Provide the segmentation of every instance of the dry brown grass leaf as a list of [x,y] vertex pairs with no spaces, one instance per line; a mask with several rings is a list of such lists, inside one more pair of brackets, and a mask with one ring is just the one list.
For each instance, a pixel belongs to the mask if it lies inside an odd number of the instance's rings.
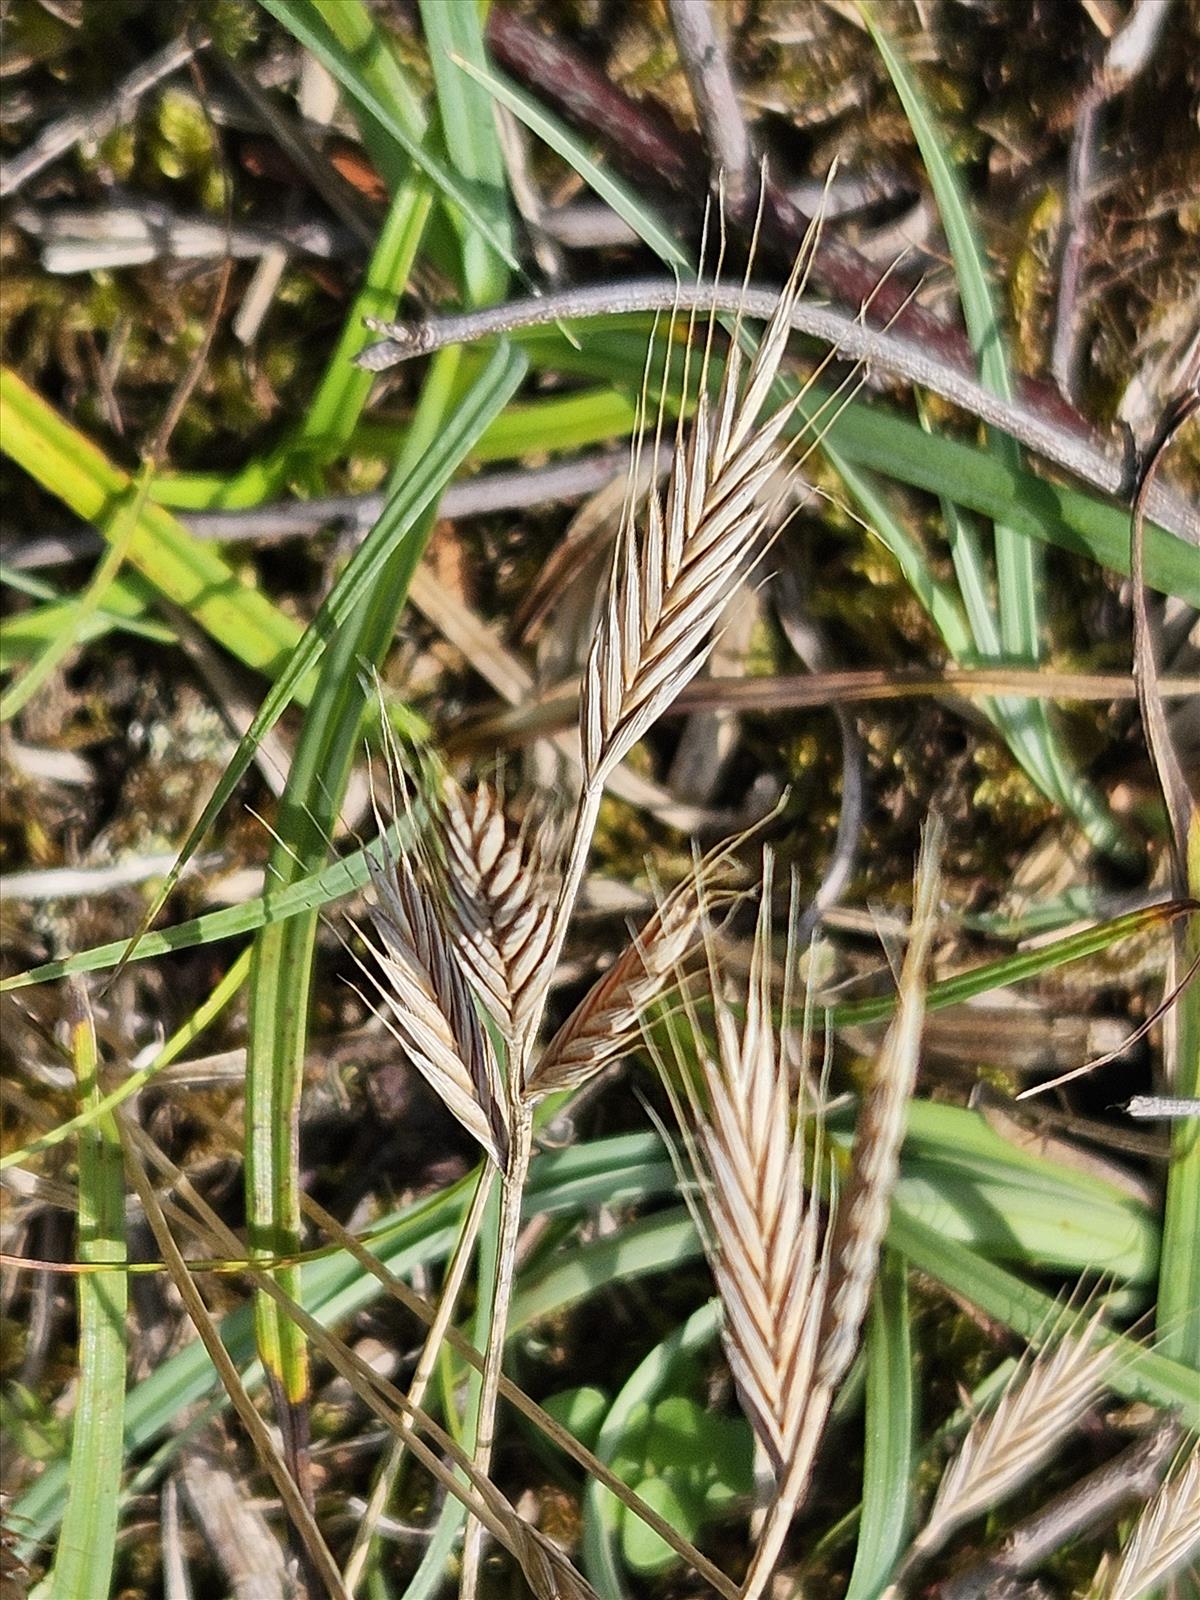
[[873,1286],[899,1168],[907,1108],[915,1084],[925,1012],[925,992],[941,885],[942,824],[934,817],[926,827],[916,873],[909,941],[899,983],[897,1012],[885,1035],[856,1126],[849,1178],[839,1198],[831,1245],[832,1286],[822,1326],[818,1380],[832,1388],[841,1381],[854,1355]]
[[444,784],[439,819],[444,851],[443,871],[453,933],[461,961],[479,997],[519,1057],[528,1049],[538,1025],[551,974],[548,957],[560,876],[556,830],[533,821],[518,829],[512,825],[496,792],[484,783],[469,797],[450,779]]
[[1119,1558],[1107,1576],[1102,1576],[1089,1593],[1097,1600],[1136,1600],[1156,1589],[1188,1562],[1200,1558],[1200,1445],[1193,1439],[1182,1462],[1168,1477],[1142,1513]]
[[421,869],[406,855],[387,859],[383,866],[367,851],[368,865],[377,900],[371,919],[381,944],[369,945],[378,963],[379,975],[366,969],[389,1014],[385,1019],[440,1099],[503,1171],[509,1147],[508,1102],[495,1053],[474,1009],[471,992]]
[[789,446],[780,437],[798,402],[794,398],[758,424],[786,347],[791,310],[801,286],[805,257],[802,252],[743,380],[743,361],[736,337],[732,339],[716,404],[710,403],[707,380],[711,356],[712,329],[702,361],[697,405],[687,448],[678,440],[665,502],[655,488],[648,496],[644,534],[638,538],[630,508],[618,537],[607,601],[584,674],[581,699],[581,740],[587,785],[598,786],[702,666],[720,609],[760,555],[763,535],[771,516],[770,481],[786,460]]

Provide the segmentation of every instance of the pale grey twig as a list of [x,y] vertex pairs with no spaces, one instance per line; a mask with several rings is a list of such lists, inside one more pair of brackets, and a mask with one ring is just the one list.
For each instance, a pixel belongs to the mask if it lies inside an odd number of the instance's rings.
[[23,151],[0,165],[0,198],[7,198],[45,167],[77,144],[85,141],[96,143],[131,116],[140,98],[193,57],[208,42],[206,37],[190,38],[180,35],[135,68],[102,100],[82,111],[73,111],[47,125]]
[[[593,493],[628,472],[628,449],[589,453],[545,467],[486,473],[449,485],[439,501],[439,515],[449,520],[578,499]],[[179,519],[196,538],[225,543],[251,543],[265,546],[334,529],[361,540],[374,525],[383,510],[385,495],[380,492],[322,497],[301,501],[282,501],[236,511],[181,513]],[[14,570],[31,571],[59,565],[98,553],[105,542],[90,527],[28,540],[8,539],[0,549],[0,561]],[[665,444],[659,450],[658,471],[669,469],[671,449]]]
[[1200,1099],[1193,1098],[1152,1095],[1139,1095],[1131,1098],[1122,1108],[1129,1117],[1139,1120],[1173,1120],[1200,1116]]
[[714,173],[723,177],[729,214],[736,223],[744,221],[752,204],[755,174],[751,142],[709,0],[667,0],[671,24],[679,54],[711,158]]
[[143,265],[158,260],[258,259],[275,248],[328,260],[345,253],[349,242],[345,231],[321,219],[270,228],[241,226],[231,227],[206,217],[181,215],[162,203],[140,195],[122,203],[90,207],[63,207],[45,211],[24,205],[13,216],[18,227],[40,243],[43,270],[54,275],[72,275],[99,269]]
[[[934,392],[980,420],[1004,432],[1093,487],[1117,497],[1127,497],[1130,487],[1125,462],[1104,452],[1097,443],[1067,429],[1018,400],[1002,400],[958,368],[938,358],[929,349],[893,331],[870,328],[855,316],[798,299],[789,310],[790,328],[831,345],[840,358],[863,363]],[[668,310],[737,313],[758,320],[769,319],[779,302],[778,290],[702,283],[693,285],[666,278],[649,278],[580,288],[420,322],[391,322],[367,318],[367,327],[386,335],[357,356],[357,364],[375,372],[455,343],[463,343],[571,318],[620,315]],[[1189,543],[1200,545],[1200,510],[1179,495],[1154,484],[1147,498],[1147,510],[1161,526]]]

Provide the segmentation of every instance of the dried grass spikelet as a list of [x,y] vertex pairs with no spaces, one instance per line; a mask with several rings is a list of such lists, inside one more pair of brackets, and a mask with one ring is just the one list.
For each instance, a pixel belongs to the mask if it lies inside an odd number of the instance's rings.
[[[884,1041],[860,1120],[845,1203],[837,1207],[822,1239],[819,1209],[811,1197],[821,1186],[821,1144],[819,1127],[807,1187],[801,1109],[792,1103],[783,1046],[772,1019],[770,976],[772,868],[769,852],[764,861],[762,896],[740,1029],[710,950],[707,976],[716,1051],[709,1050],[694,1007],[687,1008],[699,1074],[680,1061],[682,1092],[667,1078],[699,1181],[702,1233],[723,1308],[725,1349],[744,1409],[776,1472],[776,1489],[742,1588],[743,1600],[757,1600],[771,1578],[793,1516],[803,1498],[834,1395],[855,1350],[878,1260],[918,1056],[925,981],[939,882],[940,828],[928,828],[917,875],[911,938],[901,978],[899,1011]],[[794,896],[786,960],[789,976],[796,958],[791,933],[798,919]],[[785,1026],[790,1008],[790,975],[783,1006]]]
[[547,961],[561,872],[556,831],[529,817],[519,829],[511,824],[497,791],[482,783],[470,797],[449,777],[442,786],[439,820],[444,853],[443,878],[451,911],[451,931],[465,970],[483,1004],[520,1059],[527,1053],[537,1028],[552,972]]
[[375,960],[374,965],[358,962],[383,1006],[372,1008],[403,1046],[432,1089],[502,1172],[510,1150],[510,1100],[493,1046],[481,1024],[464,971],[442,920],[435,856],[430,848],[428,822],[417,819],[379,686],[392,816],[403,819],[409,846],[397,855],[391,846],[372,791],[379,846],[364,853],[376,901],[370,916],[378,944],[359,931]]
[[1193,1438],[1180,1464],[1171,1472],[1141,1514],[1118,1560],[1107,1575],[1101,1575],[1089,1592],[1092,1600],[1136,1600],[1156,1589],[1188,1562],[1200,1559],[1200,1446]]
[[925,1014],[925,991],[941,887],[940,863],[945,830],[936,816],[925,827],[916,873],[908,946],[898,986],[897,1010],[884,1038],[856,1124],[849,1176],[840,1193],[830,1248],[832,1284],[822,1327],[818,1381],[833,1387],[841,1381],[853,1359],[873,1287],[897,1178],[908,1103],[914,1090]]
[[802,287],[807,256],[802,250],[746,374],[736,332],[731,341],[715,407],[709,398],[707,378],[712,352],[712,324],[702,361],[696,408],[687,447],[678,437],[665,504],[655,487],[649,493],[643,534],[638,539],[631,501],[619,531],[608,595],[584,673],[581,697],[581,740],[586,785],[599,786],[702,666],[721,608],[761,553],[761,540],[772,513],[771,479],[787,459],[788,445],[781,436],[799,401],[795,397],[759,423],[788,341],[791,309]]
[[956,1529],[981,1512],[998,1504],[1059,1449],[1076,1424],[1101,1394],[1115,1358],[1113,1347],[1098,1343],[1096,1337],[1102,1318],[1102,1308],[1081,1328],[1064,1327],[1054,1332],[1032,1360],[1020,1364],[995,1406],[976,1419],[943,1474],[924,1527],[911,1544],[906,1566],[939,1549]]
[[[829,1252],[822,1242],[820,1212],[806,1185],[803,1117],[790,1091],[782,1036],[776,1032],[771,1003],[772,857],[765,853],[761,898],[740,1022],[722,979],[711,940],[706,940],[705,1000],[711,1007],[714,1050],[695,1003],[685,996],[694,1066],[676,1039],[674,1071],[661,1064],[698,1182],[697,1219],[722,1306],[724,1346],[741,1404],[775,1471],[781,1493],[800,1455],[811,1461],[829,1403],[814,1390],[820,1325],[828,1288]],[[776,1501],[768,1518],[786,1530],[795,1502],[784,1508]],[[752,1593],[759,1593],[770,1574],[770,1566],[755,1576]],[[819,1129],[813,1165],[821,1167]],[[771,1537],[777,1555],[783,1535]]]
[[453,946],[445,930],[419,858],[385,855],[382,864],[368,851],[368,868],[378,902],[370,914],[379,944],[366,940],[380,971],[364,968],[386,1008],[385,1021],[446,1107],[472,1135],[502,1171],[507,1160],[509,1140],[508,1102],[495,1052],[478,1018],[471,994]]
[[717,900],[725,895],[721,883],[738,847],[748,834],[723,844],[695,863],[693,872],[662,899],[651,916],[605,973],[591,987],[539,1056],[525,1084],[532,1099],[578,1087],[628,1051],[640,1034],[648,1009],[680,980],[686,962],[705,931]]

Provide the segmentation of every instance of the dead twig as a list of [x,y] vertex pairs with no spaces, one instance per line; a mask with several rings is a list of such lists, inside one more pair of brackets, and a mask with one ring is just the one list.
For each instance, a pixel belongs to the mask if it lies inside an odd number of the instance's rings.
[[[893,330],[881,331],[867,326],[857,317],[794,298],[788,304],[788,327],[827,343],[837,357],[875,368],[934,392],[981,421],[999,429],[1093,487],[1120,498],[1129,492],[1124,460],[1105,453],[1100,446],[1018,399],[1005,401],[925,346]],[[535,297],[477,311],[416,322],[389,322],[368,318],[368,326],[386,337],[365,348],[356,360],[369,370],[378,371],[443,347],[572,318],[672,310],[737,313],[758,320],[770,320],[781,303],[778,290],[729,288],[711,283],[681,285],[673,279],[641,279],[619,284],[605,284]],[[1200,546],[1200,510],[1182,497],[1156,485],[1146,485],[1145,509],[1161,526],[1190,543]]]
[[734,223],[744,223],[752,213],[756,184],[755,163],[749,134],[709,0],[669,0],[671,25],[692,96],[706,139],[714,173],[723,175],[728,212]]
[[71,112],[46,126],[25,150],[0,164],[0,198],[6,198],[16,192],[36,174],[76,145],[85,142],[96,144],[132,116],[141,98],[207,46],[207,35],[190,37],[184,35],[176,37],[130,72],[109,95],[84,111]]

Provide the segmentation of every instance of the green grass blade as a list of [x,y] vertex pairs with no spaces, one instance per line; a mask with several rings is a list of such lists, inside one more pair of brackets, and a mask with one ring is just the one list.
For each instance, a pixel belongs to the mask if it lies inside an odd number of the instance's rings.
[[[359,890],[370,880],[366,859],[368,850],[378,850],[377,842],[357,850],[315,873],[238,905],[202,915],[167,928],[143,934],[129,959],[133,963],[185,949],[212,944],[311,911]],[[114,968],[126,953],[128,940],[117,940],[39,966],[0,982],[0,993],[58,979],[73,974],[107,970]],[[389,833],[395,848],[395,830]]]
[[[300,1214],[298,1124],[308,1032],[308,1001],[317,928],[315,911],[265,928],[256,940],[251,967],[250,1022],[247,1068],[246,1192],[250,1236],[256,1249],[265,1255],[292,1254],[299,1248]],[[346,619],[326,655],[292,763],[269,868],[285,885],[321,867],[357,749],[364,704],[363,667],[378,665],[389,644],[437,510],[433,502],[386,562],[380,582],[362,597],[358,611]],[[257,1301],[258,1345],[263,1364],[291,1403],[297,1403],[307,1395],[306,1345],[302,1334],[274,1301],[262,1294]],[[444,424],[451,400],[449,390],[461,353],[453,350],[437,358],[425,387],[426,421],[417,431],[430,437]],[[279,1283],[294,1299],[300,1287],[297,1268],[280,1270]],[[400,462],[395,477],[402,486],[409,463]]]
[[[1002,328],[992,296],[987,264],[957,172],[949,158],[941,132],[928,109],[918,81],[898,51],[894,50],[872,4],[860,0],[860,9],[906,113],[928,173],[951,252],[968,334],[977,358],[983,383],[1000,397],[1011,400],[1013,392]],[[1133,845],[1092,786],[1079,775],[1052,721],[1048,706],[1002,698],[993,707],[1015,757],[1042,792],[1074,816],[1095,848],[1120,858],[1130,858]],[[1001,652],[1007,659],[1035,666],[1042,655],[1044,569],[1039,548],[1002,516],[994,522],[997,584],[997,628]],[[1020,470],[1020,449],[1016,442],[993,430],[989,443],[997,458],[1012,470]],[[976,635],[976,650],[984,657],[994,629]]]
[[855,1560],[845,1600],[875,1600],[885,1587],[905,1547],[909,1529],[914,1463],[914,1411],[915,1401],[906,1262],[890,1250],[881,1263],[866,1334],[866,1382],[863,1498]]
[[[495,114],[489,95],[464,68],[465,63],[480,69],[486,60],[479,8],[473,0],[420,0],[420,12],[433,73],[444,140],[462,177],[489,220],[491,230],[512,260],[513,236],[507,198],[507,172],[496,131]],[[510,281],[504,258],[460,216],[451,213],[461,235],[464,286],[470,303],[482,305],[503,299]]]
[[[1156,1320],[1161,1350],[1200,1373],[1200,1122],[1195,1117],[1174,1123],[1164,1205],[1164,1225]],[[1200,981],[1193,980],[1176,1002],[1176,1012],[1167,1025],[1174,1029],[1173,1055],[1179,1072],[1170,1093],[1200,1099]],[[1188,892],[1200,900],[1200,811],[1193,807],[1188,836]],[[1179,941],[1180,956],[1173,969],[1180,977],[1200,955],[1200,917],[1193,917],[1185,937]]]
[[[244,585],[214,549],[190,536],[170,513],[150,501],[142,506],[127,548],[128,561],[166,598],[188,612],[196,623],[240,661],[270,676],[279,671],[298,640],[301,630],[260,592]],[[9,457],[110,541],[122,533],[121,508],[129,503],[133,481],[10,370],[0,371],[0,416],[3,422],[2,448]]]
[[[894,1208],[887,1239],[892,1246],[906,1254],[915,1268],[929,1275],[1030,1341],[1044,1336],[1062,1310],[1061,1300],[1045,1293],[965,1246],[940,1234],[937,1228],[909,1216],[901,1205]],[[1200,1428],[1200,1409],[1194,1369],[1156,1350],[1149,1350],[1120,1334],[1107,1334],[1103,1339],[1115,1346],[1120,1353],[1109,1380],[1114,1392],[1169,1410],[1178,1410],[1185,1428]]]
[[[908,119],[929,176],[951,254],[968,334],[977,358],[983,383],[1001,398],[1012,399],[1013,391],[1001,323],[992,297],[986,261],[957,172],[948,155],[942,134],[930,113],[915,75],[891,44],[873,4],[860,0],[860,9]],[[999,522],[996,528],[999,625],[1003,651],[1014,658],[1035,665],[1040,653],[1040,574],[1034,548]],[[1020,464],[1019,447],[1001,434],[992,441],[1001,459],[1014,468]]]
[[[298,1125],[308,1031],[308,1006],[318,915],[311,909],[295,918],[265,926],[254,943],[250,968],[245,1181],[250,1238],[255,1251],[269,1256],[295,1253],[299,1246],[300,1214]],[[364,699],[361,677],[364,665],[377,665],[389,643],[437,506],[432,499],[384,562],[379,582],[366,590],[338,628],[325,655],[291,764],[268,868],[269,878],[285,887],[322,869],[357,747]],[[261,1293],[255,1301],[258,1347],[265,1369],[289,1404],[300,1404],[309,1396],[305,1338],[275,1302]],[[420,196],[403,188],[391,214],[392,234],[386,252],[389,277],[403,283],[419,245],[429,209]],[[287,1268],[276,1274],[280,1286],[294,1298],[299,1290],[299,1269]],[[393,491],[401,492],[406,474],[402,466],[393,477]]]
[[[50,1600],[74,1600],[109,1594],[119,1510],[125,1394],[128,1279],[123,1271],[81,1275],[78,1281],[79,1335],[79,1383],[72,1442],[68,1498],[49,1587]],[[122,1265],[126,1259],[123,1162],[119,1137],[111,1115],[104,1115],[80,1136],[78,1151],[78,1248],[80,1260]],[[99,1100],[98,1059],[92,1018],[80,988],[72,1029],[74,1058],[83,1108],[91,1111]]]
[[35,1154],[55,1147],[69,1137],[94,1126],[147,1084],[153,1077],[181,1055],[236,995],[247,976],[249,964],[248,949],[235,961],[208,998],[172,1036],[146,1066],[133,1072],[116,1088],[95,1100],[88,1108],[21,1147],[0,1158],[0,1172],[11,1166],[24,1164]]
[[427,224],[432,201],[424,181],[410,181],[400,185],[383,224],[361,286],[351,306],[323,376],[299,427],[263,458],[252,462],[228,479],[211,480],[204,476],[167,480],[156,497],[163,503],[182,503],[191,509],[240,509],[260,504],[296,481],[307,483],[318,493],[323,489],[322,469],[345,454],[372,388],[373,375],[356,367],[351,358],[362,346],[364,317],[391,315],[402,292]]
[[[1192,910],[1188,902],[1171,901],[1138,910],[1036,948],[1011,954],[930,985],[926,997],[926,1010],[931,1012],[965,1001],[994,989],[1033,978],[1063,965],[1103,951],[1123,939],[1163,925],[1179,915]],[[873,1023],[890,1016],[895,1008],[895,995],[845,1002],[829,1009],[829,1021],[836,1027]]]
[[560,121],[548,113],[534,98],[518,88],[494,67],[464,62],[463,68],[569,164],[607,204],[641,236],[643,240],[664,262],[685,272],[693,271],[691,259],[628,187],[615,178],[592,158],[585,145]]
[[[0,670],[7,671],[29,663],[66,629],[74,628],[76,645],[82,647],[116,630],[164,644],[175,644],[177,635],[167,626],[145,619],[144,613],[154,604],[154,590],[135,573],[120,574],[108,585],[102,604],[93,613],[80,619],[77,600],[61,599],[52,588],[46,604],[6,617],[0,635]],[[0,573],[0,581],[27,593],[28,573]]]
[[[484,209],[478,205],[472,192],[450,165],[431,153],[403,122],[369,76],[360,71],[357,55],[333,31],[344,7],[358,9],[358,0],[338,0],[320,5],[319,12],[291,0],[260,0],[261,4],[325,65],[359,107],[390,137],[449,204],[453,206],[510,269],[524,276],[517,258],[493,226]],[[386,48],[376,25],[372,24],[368,59],[377,61]]]
[[[1015,530],[1129,576],[1129,514],[1082,491],[1049,482],[1022,468],[1012,468],[998,460],[990,448],[923,431],[919,424],[880,403],[851,401],[829,425],[827,441],[839,458],[935,495],[942,495],[989,518],[1004,517]],[[544,327],[513,335],[536,363],[618,383],[631,395],[638,393],[645,356],[645,340],[614,320],[602,338],[583,339],[577,348]],[[1147,526],[1146,582],[1161,592],[1200,606],[1200,567],[1194,546],[1160,528]],[[814,385],[805,402],[806,416],[823,408],[828,393]],[[574,322],[575,330],[590,326]]]
[[80,640],[82,630],[100,609],[117,578],[137,531],[137,524],[147,497],[152,471],[148,464],[143,467],[131,489],[130,498],[118,513],[109,547],[58,632],[47,640],[40,654],[0,698],[0,723],[8,720],[23,707]]

